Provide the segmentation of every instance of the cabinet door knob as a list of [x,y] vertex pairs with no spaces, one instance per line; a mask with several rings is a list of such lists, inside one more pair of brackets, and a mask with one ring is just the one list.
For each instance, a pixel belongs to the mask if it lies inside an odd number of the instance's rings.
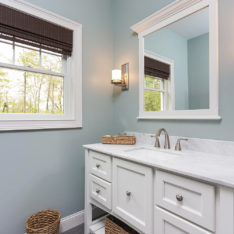
[[100,164],[96,164],[96,168],[100,168]]
[[128,197],[131,196],[131,192],[127,191],[126,194]]
[[176,197],[177,201],[181,201],[179,202],[183,201],[183,196],[181,195],[176,195]]
[[100,193],[100,189],[96,189],[96,193],[99,194]]

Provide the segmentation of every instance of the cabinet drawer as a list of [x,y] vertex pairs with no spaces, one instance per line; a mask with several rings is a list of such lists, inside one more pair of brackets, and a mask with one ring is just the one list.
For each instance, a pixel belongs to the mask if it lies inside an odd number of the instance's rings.
[[153,183],[152,178],[152,169],[147,167],[132,163],[122,160],[114,158],[113,161],[113,213],[114,213],[124,219],[130,224],[131,224],[139,230],[145,233],[152,233],[152,226],[153,204],[153,200],[152,196],[153,192],[152,188]]
[[214,231],[215,227],[215,190],[213,186],[186,178],[169,173],[160,171],[156,171],[155,179],[156,183],[155,189],[156,199],[156,204],[195,223],[196,223],[210,230]]
[[101,178],[110,182],[111,182],[111,157],[105,154],[99,153],[94,151],[90,151],[90,169],[91,173]]
[[111,209],[111,183],[105,181],[95,176],[91,175],[90,176],[89,180],[90,182],[90,197],[101,204],[102,205],[109,209]]
[[159,208],[155,208],[155,234],[211,234],[211,232],[209,232],[203,229],[176,216],[170,213]]

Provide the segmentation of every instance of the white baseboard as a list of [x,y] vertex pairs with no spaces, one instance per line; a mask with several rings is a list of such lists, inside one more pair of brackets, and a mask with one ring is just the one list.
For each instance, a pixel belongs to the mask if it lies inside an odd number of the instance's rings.
[[62,233],[76,227],[77,226],[78,226],[84,223],[84,215],[85,213],[83,209],[82,211],[80,211],[76,213],[72,214],[61,219],[60,226],[60,233]]
[[72,214],[61,219],[60,226],[60,233],[67,231],[79,225],[84,223],[84,210],[83,210],[81,211],[80,211],[76,213]]

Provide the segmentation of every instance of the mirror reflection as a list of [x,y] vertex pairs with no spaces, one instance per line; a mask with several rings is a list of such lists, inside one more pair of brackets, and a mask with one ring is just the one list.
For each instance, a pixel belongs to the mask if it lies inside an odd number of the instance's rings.
[[145,37],[144,42],[145,55],[144,59],[145,63],[144,68],[145,73],[144,78],[144,107],[145,111],[189,110],[204,109],[209,109],[209,12],[208,7],[204,9],[163,28]]

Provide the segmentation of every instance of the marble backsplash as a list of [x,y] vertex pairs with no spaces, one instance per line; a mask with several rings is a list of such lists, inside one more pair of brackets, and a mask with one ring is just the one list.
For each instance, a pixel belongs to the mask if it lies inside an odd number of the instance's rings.
[[[174,149],[178,138],[186,138],[189,140],[187,141],[181,141],[181,146],[183,151],[195,151],[209,153],[214,154],[218,154],[230,156],[234,156],[234,142],[232,141],[226,141],[207,139],[193,138],[178,136],[170,136],[170,141],[171,149]],[[143,145],[149,145],[153,146],[155,143],[155,134],[142,133],[136,132],[125,131],[124,133],[128,135],[135,136],[136,138],[136,144]],[[164,137],[163,132],[161,137],[160,135],[160,142],[162,148],[164,145]]]

